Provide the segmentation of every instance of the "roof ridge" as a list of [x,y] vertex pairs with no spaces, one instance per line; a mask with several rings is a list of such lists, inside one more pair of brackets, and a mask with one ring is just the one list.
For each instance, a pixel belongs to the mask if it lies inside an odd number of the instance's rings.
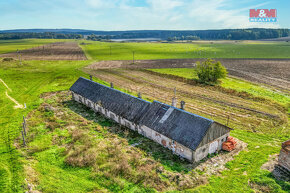
[[103,86],[107,88],[121,93],[129,96],[142,101],[146,102],[151,104],[151,102],[135,96],[124,92],[114,88],[112,88],[106,85],[99,83],[83,77],[79,77],[85,80],[89,81],[95,84],[97,84],[101,86]]
[[158,103],[168,106],[175,109],[176,110],[186,113],[190,115],[192,115],[199,118],[205,119],[212,122],[212,123],[215,122],[214,120],[206,118],[207,117],[203,117],[199,115],[192,113],[176,107],[170,105],[156,100],[154,100],[153,103],[155,102]]

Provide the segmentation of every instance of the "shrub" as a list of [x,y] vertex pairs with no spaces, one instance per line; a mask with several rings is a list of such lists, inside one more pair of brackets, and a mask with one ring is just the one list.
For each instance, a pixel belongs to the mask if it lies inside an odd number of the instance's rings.
[[3,58],[2,61],[5,62],[9,62],[15,60],[12,58]]
[[221,78],[225,78],[227,74],[227,71],[225,67],[219,62],[209,59],[207,59],[207,60],[201,63],[198,62],[196,68],[197,75],[200,82],[203,83],[215,83]]

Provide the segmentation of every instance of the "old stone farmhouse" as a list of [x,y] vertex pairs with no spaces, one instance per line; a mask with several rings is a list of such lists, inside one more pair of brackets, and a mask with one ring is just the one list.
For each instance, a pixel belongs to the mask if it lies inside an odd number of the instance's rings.
[[228,127],[212,120],[187,112],[183,110],[157,101],[149,102],[137,97],[132,96],[128,94],[81,77],[72,85],[71,89],[73,100],[83,104],[102,114],[118,123],[135,131],[172,150],[176,154],[187,159],[192,162],[198,162],[209,154],[221,150],[222,144],[228,137],[231,129]]

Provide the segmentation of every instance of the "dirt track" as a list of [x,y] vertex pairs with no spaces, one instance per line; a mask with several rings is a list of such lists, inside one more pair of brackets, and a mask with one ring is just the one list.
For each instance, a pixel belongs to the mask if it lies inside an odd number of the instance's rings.
[[[250,81],[262,83],[266,84],[290,91],[290,59],[215,59],[221,62],[228,70],[230,75],[245,79]],[[98,62],[88,67],[91,69],[96,69],[119,68],[177,68],[186,68],[193,67],[197,61],[202,61],[206,59],[163,59],[161,60],[141,60],[135,61],[135,64],[132,64],[132,61],[104,61]]]
[[56,42],[58,43],[54,43],[43,45],[45,46],[40,46],[29,49],[19,51],[19,53],[16,52],[8,53],[0,55],[0,57],[8,57],[17,59],[21,58],[21,60],[87,60],[87,59],[82,49],[79,47],[77,42]]

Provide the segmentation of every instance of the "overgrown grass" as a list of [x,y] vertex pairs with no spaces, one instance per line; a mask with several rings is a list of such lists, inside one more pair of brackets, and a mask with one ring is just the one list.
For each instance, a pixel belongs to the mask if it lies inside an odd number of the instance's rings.
[[[236,78],[231,77],[228,77],[221,79],[221,83],[220,85],[224,88],[232,89],[237,91],[240,92],[245,92],[250,94],[256,97],[262,97],[279,103],[286,107],[290,104],[290,97],[287,93],[283,93],[267,87],[247,81]],[[186,79],[190,79],[197,80],[197,75],[195,70],[191,68],[164,68],[162,69],[150,69],[151,71],[156,72],[163,74],[168,74],[186,78]]]
[[[39,108],[29,115],[27,122],[29,127],[27,138],[27,148],[22,148],[24,157],[30,161],[24,164],[34,175],[28,175],[27,179],[29,183],[34,185],[35,189],[44,192],[84,192],[106,190],[113,192],[152,192],[175,189],[182,190],[195,187],[205,182],[205,177],[191,172],[187,168],[186,173],[179,173],[175,165],[182,167],[189,164],[174,157],[172,153],[167,150],[165,152],[163,147],[149,140],[138,134],[123,128],[99,115],[97,115],[91,110],[84,106],[70,100],[69,92],[63,92],[44,96],[45,101]],[[129,145],[134,140],[142,141],[143,146],[134,147]],[[161,160],[174,163],[171,168],[168,164],[167,168]],[[159,159],[151,154],[158,154],[163,158]],[[148,146],[151,144],[150,150],[143,148]],[[21,144],[21,138],[17,141]],[[73,183],[72,179],[78,182]],[[53,174],[48,174],[53,171]],[[36,163],[32,165],[29,163]]]
[[[107,42],[85,41],[81,41],[88,43],[85,45],[81,45],[89,58],[101,60],[132,60],[133,56],[132,52],[135,51],[135,60],[154,59],[195,58],[290,58],[290,43],[284,42],[255,42],[243,41],[236,43],[232,42],[230,43],[208,42],[178,43],[125,43]],[[112,51],[110,54],[110,47]]]

